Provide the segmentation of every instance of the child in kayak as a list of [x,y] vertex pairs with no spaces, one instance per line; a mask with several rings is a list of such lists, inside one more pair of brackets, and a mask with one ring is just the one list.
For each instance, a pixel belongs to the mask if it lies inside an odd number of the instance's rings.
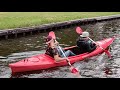
[[[57,46],[58,44],[58,42],[50,36],[47,36],[46,41],[47,46],[48,44],[45,54],[46,54],[52,57],[57,61],[62,61],[60,60],[69,59],[67,58],[65,58],[63,54],[59,49]],[[63,50],[66,56],[66,57],[70,56],[74,56],[75,54],[71,51],[69,50],[65,51]]]
[[96,44],[94,43],[90,40],[89,40],[88,36],[89,38],[89,33],[85,31],[86,32],[84,32],[78,37],[77,41],[77,45],[81,52],[81,53],[90,52],[91,52],[96,49]]

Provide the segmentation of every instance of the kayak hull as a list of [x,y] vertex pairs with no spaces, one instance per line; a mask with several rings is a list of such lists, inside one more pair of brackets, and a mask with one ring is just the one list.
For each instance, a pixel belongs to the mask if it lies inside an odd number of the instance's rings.
[[[66,60],[61,61],[56,63],[54,59],[54,58],[51,57],[45,54],[41,54],[28,58],[24,59],[14,63],[9,64],[10,69],[11,67],[12,73],[22,72],[31,71],[37,70],[46,69],[59,66],[64,66],[69,64],[66,62]],[[72,56],[68,57],[70,61],[71,65],[72,64],[78,61],[85,60],[83,59],[88,58],[99,54],[103,52],[105,52],[99,47],[98,46],[95,50],[90,53],[86,52],[88,53],[79,54],[75,56]],[[99,41],[95,42],[98,43],[102,48],[106,49],[111,45],[114,40],[114,38],[106,38],[106,39]],[[73,47],[68,47],[64,49],[66,50],[70,50],[75,49],[75,51],[79,49],[75,46],[71,46]]]

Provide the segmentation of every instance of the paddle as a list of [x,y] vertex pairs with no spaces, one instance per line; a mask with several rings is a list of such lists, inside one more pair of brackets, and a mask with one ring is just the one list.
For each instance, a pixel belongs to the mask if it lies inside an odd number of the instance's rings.
[[88,38],[98,46],[103,50],[104,50],[104,52],[109,56],[107,57],[112,58],[110,52],[107,50],[106,50],[103,48],[98,44],[90,38],[88,36]]
[[[73,73],[78,73],[78,70],[72,66],[69,60],[70,59],[66,59],[66,60],[70,67],[70,71]],[[54,32],[52,30],[50,33],[49,31],[49,36],[53,36],[51,37],[56,40],[56,37]],[[65,53],[63,51],[59,45],[58,44],[59,49],[60,49],[64,56],[65,57],[66,57]]]
[[[104,52],[109,56],[107,57],[111,58],[111,55],[109,51],[104,49],[105,48],[103,48],[98,44],[96,44],[96,42],[92,40],[92,39],[88,37],[88,38],[98,46],[103,50],[104,50]],[[82,34],[82,30],[79,26],[78,28],[77,26],[76,31],[78,34]]]
[[76,31],[78,34],[82,34],[83,31],[82,30],[79,26],[78,28],[77,26]]

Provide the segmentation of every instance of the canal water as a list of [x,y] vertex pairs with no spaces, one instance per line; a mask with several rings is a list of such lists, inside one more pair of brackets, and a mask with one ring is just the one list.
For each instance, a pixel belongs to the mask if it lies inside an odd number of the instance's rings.
[[[80,72],[80,76],[78,77],[77,76],[72,74],[69,70],[69,66],[65,66],[52,68],[51,69],[43,70],[27,73],[23,73],[15,75],[12,75],[11,70],[8,65],[11,63],[19,61],[24,58],[30,57],[36,55],[43,53],[45,53],[46,46],[45,42],[45,38],[48,34],[48,32],[44,32],[46,33],[41,33],[34,35],[23,37],[18,38],[14,39],[2,40],[0,42],[0,78],[118,78],[120,77],[120,37],[118,36],[112,44],[111,46],[111,50],[110,51],[113,57],[113,59],[109,59],[105,53],[101,54],[97,56],[92,57],[83,61],[80,61],[73,64],[74,67],[78,68],[79,72]],[[120,34],[120,20],[113,20],[111,21],[102,22],[91,24],[83,25],[79,26],[84,30],[82,31],[87,31],[90,33],[90,37],[95,41],[104,39],[105,38],[111,37],[117,34]],[[65,29],[61,29],[57,30],[54,31],[56,35],[57,39],[62,47],[66,47],[74,45],[76,45],[76,40],[78,36],[78,35],[75,31],[76,26],[73,27]]]

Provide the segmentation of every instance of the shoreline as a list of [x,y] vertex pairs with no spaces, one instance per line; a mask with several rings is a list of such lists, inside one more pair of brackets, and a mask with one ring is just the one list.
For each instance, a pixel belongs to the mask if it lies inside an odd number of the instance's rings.
[[24,35],[28,34],[32,35],[33,33],[37,33],[49,31],[53,30],[53,31],[57,29],[63,28],[67,28],[72,26],[83,25],[87,24],[100,22],[105,21],[111,20],[120,19],[120,14],[116,15],[102,16],[98,17],[86,18],[73,20],[61,22],[46,24],[41,25],[37,26],[28,27],[18,28],[10,29],[0,30],[0,37],[2,37],[1,39],[5,38],[3,39],[7,39],[11,36],[8,35],[11,35],[16,38],[18,35],[18,34],[22,34],[22,36],[26,36]]

